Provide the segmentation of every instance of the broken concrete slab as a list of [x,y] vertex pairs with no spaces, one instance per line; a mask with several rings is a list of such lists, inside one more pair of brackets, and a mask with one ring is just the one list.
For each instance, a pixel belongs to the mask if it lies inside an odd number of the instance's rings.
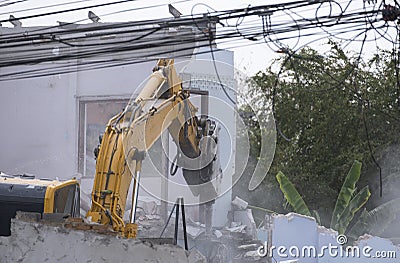
[[141,196],[138,200],[137,207],[137,209],[142,209],[145,215],[158,215],[160,214],[159,209],[159,205],[155,199],[154,198],[146,197]]
[[16,219],[12,219],[11,237],[0,237],[0,262],[19,262],[23,263],[50,262],[64,263],[75,262],[132,262],[134,256],[134,262],[193,262],[200,263],[205,262],[204,256],[194,251],[190,253],[179,247],[168,244],[153,244],[147,241],[143,241],[134,239],[127,239],[116,236],[102,235],[96,232],[65,228],[60,225],[56,226],[37,222],[29,222]]
[[257,250],[253,251],[247,251],[244,256],[244,258],[255,260],[258,260],[262,257],[258,254]]
[[214,230],[214,232],[213,232],[217,239],[221,238],[223,236],[222,232],[218,230]]
[[233,217],[234,221],[238,221],[242,223],[242,224],[246,226],[246,234],[248,234],[251,238],[256,239],[257,239],[257,227],[255,221],[253,217],[252,210],[250,209],[245,209],[247,210],[243,210],[233,211]]
[[246,225],[239,225],[241,226],[236,226],[228,228],[225,229],[229,231],[229,232],[236,233],[245,233],[245,231]]
[[236,196],[232,202],[230,203],[235,206],[236,209],[243,210],[247,208],[248,204],[249,203],[244,200]]
[[[252,239],[257,239],[257,227],[255,223],[251,209],[243,209],[239,210],[232,210],[228,212],[228,223],[230,226],[230,228],[235,227],[241,225],[245,225],[246,227],[244,232]],[[236,201],[239,198],[235,198]],[[230,231],[232,232],[232,228]]]
[[194,239],[201,235],[203,233],[205,233],[205,228],[199,227],[197,226],[187,225],[186,228],[187,233],[190,237]]
[[252,249],[256,250],[259,246],[259,244],[255,243],[257,244],[247,244],[238,246],[238,249],[243,249],[245,250]]
[[268,254],[273,254],[275,260],[279,262],[292,260],[294,262],[319,263],[399,263],[398,258],[400,254],[400,247],[393,244],[390,240],[366,235],[361,237],[353,244],[348,242],[346,235],[340,235],[337,231],[323,227],[317,225],[314,218],[294,213],[290,213],[286,215],[273,215],[271,224],[265,229],[268,233],[267,239],[263,246],[268,246]]

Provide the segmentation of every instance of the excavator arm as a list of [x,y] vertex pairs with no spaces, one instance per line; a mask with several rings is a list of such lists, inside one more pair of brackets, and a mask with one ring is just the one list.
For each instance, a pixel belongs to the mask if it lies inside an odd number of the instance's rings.
[[[195,116],[197,109],[189,100],[190,93],[182,88],[181,80],[175,71],[173,59],[162,59],[158,62],[146,84],[136,99],[132,102],[120,113],[112,118],[108,123],[99,148],[97,152],[96,171],[92,194],[92,205],[86,216],[94,222],[112,225],[114,230],[119,232],[126,237],[135,237],[137,229],[135,222],[135,210],[137,201],[141,167],[146,152],[167,129],[178,147],[180,154],[191,159],[198,159],[200,163],[211,158],[201,158],[202,154],[208,153],[212,148],[203,139],[212,135],[215,126],[203,116],[199,118]],[[133,178],[132,208],[129,223],[125,223],[123,219],[129,188]],[[200,176],[199,172],[209,172],[210,164],[206,163],[193,173],[184,171],[185,179],[191,184],[202,182],[188,177]],[[212,194],[216,195],[215,191],[211,190]]]

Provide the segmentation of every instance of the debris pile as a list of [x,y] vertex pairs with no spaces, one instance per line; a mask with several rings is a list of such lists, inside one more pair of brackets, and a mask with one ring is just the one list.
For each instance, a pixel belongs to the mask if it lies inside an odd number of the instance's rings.
[[67,263],[72,262],[133,262],[149,262],[186,263],[190,262],[197,263],[206,263],[205,258],[195,249],[188,251],[174,245],[162,243],[158,239],[155,243],[151,240],[129,239],[122,238],[116,235],[101,234],[102,229],[97,229],[97,226],[86,230],[87,224],[77,219],[63,219],[63,217],[58,217],[40,219],[40,214],[19,213],[16,219],[12,219],[11,236],[7,237],[0,237],[0,262],[19,262],[24,263],[47,262]]
[[195,222],[189,219],[186,226],[188,235],[190,247],[195,247],[207,258],[207,262],[231,262],[235,263],[248,262],[263,262],[258,254],[257,250],[263,243],[257,239],[257,231],[251,210],[247,208],[248,204],[243,200],[237,197],[232,202],[232,207],[229,213],[225,227],[219,228],[213,228],[212,234],[207,236],[206,232],[206,228],[204,224],[200,222]]

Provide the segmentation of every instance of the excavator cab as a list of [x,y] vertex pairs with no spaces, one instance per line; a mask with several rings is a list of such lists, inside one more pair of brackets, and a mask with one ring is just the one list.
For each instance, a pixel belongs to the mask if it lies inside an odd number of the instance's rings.
[[64,181],[49,179],[37,179],[33,176],[29,175],[20,175],[16,176],[0,173],[0,236],[10,236],[11,219],[15,217],[17,211],[32,212],[40,213],[42,215],[45,213],[57,214],[62,214],[66,216],[79,217],[80,209],[80,190],[78,181],[75,179]]

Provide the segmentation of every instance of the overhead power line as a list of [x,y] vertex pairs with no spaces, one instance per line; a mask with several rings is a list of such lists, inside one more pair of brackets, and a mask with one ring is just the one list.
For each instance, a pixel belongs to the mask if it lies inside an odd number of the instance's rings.
[[[94,69],[99,62],[93,60],[99,60],[103,65],[114,66],[124,63],[134,63],[138,60],[137,56],[122,62],[118,59],[112,58],[112,55],[127,54],[149,50],[153,57],[166,55],[162,48],[177,45],[195,45],[207,47],[210,40],[207,28],[210,23],[215,23],[219,26],[217,34],[213,40],[219,43],[230,44],[230,47],[242,46],[245,40],[250,45],[260,44],[262,40],[269,44],[273,44],[276,50],[284,50],[291,47],[285,46],[284,41],[295,40],[298,44],[301,38],[313,38],[309,43],[328,36],[354,43],[371,29],[379,34],[381,39],[392,41],[380,29],[389,30],[392,26],[379,17],[381,10],[374,8],[361,8],[348,10],[348,4],[338,13],[324,12],[320,2],[298,1],[220,11],[212,11],[207,14],[192,14],[173,19],[166,18],[119,23],[96,23],[87,25],[67,24],[52,28],[46,27],[22,32],[15,29],[4,30],[0,37],[0,47],[7,54],[13,55],[0,57],[0,67],[4,68],[46,62],[59,62],[80,59],[79,69],[86,70]],[[0,74],[0,80],[40,76],[44,74],[36,69],[30,69],[23,72],[17,69],[5,72]],[[70,65],[50,65],[46,67],[54,74],[65,73]],[[179,37],[166,37],[165,32],[171,29],[180,30]],[[301,11],[313,7],[317,9],[314,16],[306,17]],[[198,32],[182,31],[181,28],[196,28]],[[363,42],[377,41],[377,37],[364,39]],[[182,46],[179,51],[187,51],[192,47]],[[55,54],[49,53],[49,47],[56,47]],[[114,4],[128,2],[126,0],[109,3]],[[69,12],[76,9],[69,9],[62,12]],[[367,29],[366,18],[369,24]],[[46,13],[37,16],[50,14]]]
[[[107,3],[105,3],[87,6],[68,9],[50,12],[45,13],[37,14],[21,17],[18,18],[19,20],[23,20],[28,19],[42,17],[46,16],[59,14],[71,12],[93,8],[107,6],[119,4],[129,2],[136,1],[138,0],[120,0],[122,1],[118,1]],[[0,23],[6,22],[10,21],[8,19],[6,20],[0,20]]]

